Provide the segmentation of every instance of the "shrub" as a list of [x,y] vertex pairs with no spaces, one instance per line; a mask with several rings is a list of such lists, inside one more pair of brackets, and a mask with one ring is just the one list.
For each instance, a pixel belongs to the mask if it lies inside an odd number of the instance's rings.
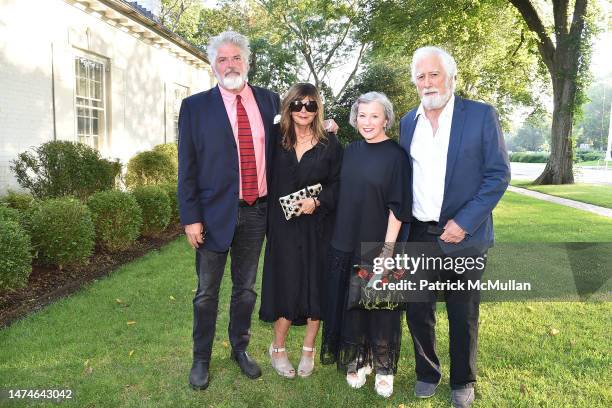
[[109,251],[114,252],[126,249],[132,245],[139,235],[142,224],[142,212],[136,200],[132,194],[115,190],[109,190],[96,193],[88,200],[87,204],[91,212],[92,218],[95,228],[96,240],[101,246]]
[[510,162],[540,163],[546,163],[549,157],[549,153],[539,152],[514,152],[509,155]]
[[155,146],[152,150],[164,154],[170,159],[173,165],[175,174],[179,173],[178,172],[178,145],[175,143],[167,143],[161,144]]
[[35,198],[42,198],[59,197],[72,195],[82,199],[86,198],[94,192],[113,188],[115,180],[121,169],[119,161],[112,162],[101,158],[98,151],[84,144],[65,141],[52,141],[43,144],[29,151],[19,154],[17,159],[11,162],[11,169],[15,173],[18,183],[24,188],[29,190]]
[[576,151],[576,161],[578,162],[582,162],[599,160],[603,160],[605,155],[605,152],[595,151],[582,151],[578,150],[580,151]]
[[60,269],[65,266],[85,263],[89,257],[93,253],[95,230],[88,207],[76,199],[67,197],[46,200],[35,206],[31,211],[31,236],[34,249],[38,251],[38,256],[44,264],[57,265]]
[[4,205],[0,205],[0,221],[12,221],[21,224],[22,220],[22,217],[19,211],[13,208],[7,207]]
[[509,153],[509,161],[512,162],[518,162],[520,157],[522,157],[522,152],[511,152],[513,153]]
[[178,201],[177,194],[177,183],[167,183],[159,186],[166,192],[170,201],[171,211],[171,217],[170,222],[176,224],[180,222],[179,215]]
[[142,236],[155,236],[162,232],[168,226],[171,215],[171,207],[169,198],[165,191],[160,186],[143,186],[135,189],[133,193],[142,211],[143,222],[142,231]]
[[9,190],[7,194],[2,200],[10,207],[22,211],[26,211],[30,209],[34,202],[34,198],[31,194],[22,192],[15,192]]
[[12,221],[17,223],[29,233],[29,226],[30,224],[27,211],[20,211],[14,208],[8,207],[4,204],[0,202],[0,220],[5,220]]
[[7,290],[14,289],[25,286],[32,269],[32,264],[31,245],[30,238],[23,228],[17,222],[7,219],[0,219],[0,290]]
[[177,180],[177,172],[171,158],[165,153],[157,151],[145,151],[138,154],[131,158],[128,164],[126,178],[126,184],[129,188],[133,188],[141,186],[152,185],[174,182]]

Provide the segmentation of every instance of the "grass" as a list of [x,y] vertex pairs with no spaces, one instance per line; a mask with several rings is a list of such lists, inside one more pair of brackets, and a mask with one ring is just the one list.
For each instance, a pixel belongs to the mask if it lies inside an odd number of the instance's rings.
[[574,164],[577,166],[594,166],[605,167],[605,161],[602,159],[598,159],[600,160],[595,160],[580,162]]
[[570,184],[572,185],[533,185],[528,181],[513,181],[512,185],[556,196],[570,199],[609,208],[612,208],[612,185]]
[[[267,347],[271,339],[271,326],[254,318],[249,352],[262,364],[263,378],[249,381],[229,359],[227,332],[229,296],[231,287],[227,272],[223,281],[216,338],[211,366],[211,385],[205,392],[193,392],[186,386],[191,360],[191,301],[196,283],[193,252],[182,238],[121,268],[108,277],[90,285],[71,297],[62,300],[0,331],[0,388],[71,388],[76,400],[65,405],[83,407],[231,407],[286,406],[290,407],[383,406],[448,407],[448,323],[441,303],[438,312],[438,344],[443,370],[443,382],[436,395],[429,400],[417,401],[411,392],[415,379],[412,344],[404,324],[403,348],[393,396],[387,401],[374,394],[372,377],[361,390],[351,390],[334,367],[316,365],[316,372],[308,379],[285,380],[278,377],[268,364]],[[610,328],[611,304],[606,302],[515,303],[483,303],[481,307],[479,353],[479,379],[475,407],[612,407],[611,337]],[[612,241],[612,220],[507,192],[495,213],[498,242]],[[292,361],[297,364],[304,328],[291,329],[287,345]],[[6,403],[10,407],[29,406],[24,401]]]

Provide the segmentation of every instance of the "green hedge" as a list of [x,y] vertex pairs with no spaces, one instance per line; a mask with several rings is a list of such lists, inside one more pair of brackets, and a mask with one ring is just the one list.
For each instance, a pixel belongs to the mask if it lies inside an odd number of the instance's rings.
[[0,204],[0,221],[12,221],[21,224],[22,220],[22,216],[20,212],[17,210]]
[[11,221],[16,222],[22,227],[29,233],[30,227],[30,221],[28,216],[29,212],[27,211],[22,211],[6,206],[6,203],[0,203],[0,220],[7,220]]
[[[510,162],[542,163],[546,163],[548,160],[550,154],[545,152],[514,152],[509,155]],[[581,151],[579,150],[575,152],[575,162],[581,162],[599,160],[603,160],[605,152],[593,151]]]
[[582,162],[599,160],[603,160],[605,155],[605,152],[595,151],[582,151],[578,150],[577,152],[576,150],[576,162]]
[[167,153],[156,151],[145,151],[138,154],[131,158],[128,163],[126,177],[125,181],[127,186],[132,189],[140,186],[153,185],[176,182],[177,178],[177,170],[172,160]]
[[87,204],[91,212],[96,234],[96,242],[108,251],[113,252],[124,250],[130,247],[139,236],[143,220],[142,217],[142,212],[136,200],[132,194],[115,190],[109,190],[96,193],[88,200]]
[[[174,169],[174,173],[178,175],[178,145],[175,143],[168,143],[156,145],[152,150],[161,153],[165,155],[169,158],[172,163]],[[176,178],[174,181],[176,182]]]
[[101,158],[98,151],[84,144],[65,141],[52,141],[43,144],[29,151],[19,154],[17,159],[11,162],[11,168],[21,186],[31,192],[35,198],[46,198],[68,196],[75,196],[81,199],[85,199],[96,191],[114,188],[116,178],[120,172],[121,166],[118,161],[112,162]]
[[87,206],[83,204],[78,200],[73,198],[57,198],[42,201],[32,208],[30,217],[32,241],[34,248],[38,253],[38,257],[44,264],[57,265],[60,269],[68,265],[85,264],[93,252],[95,231],[90,212]]
[[6,290],[15,289],[25,286],[32,269],[32,251],[30,238],[24,229],[16,222],[7,218],[0,218],[0,290]]
[[537,163],[546,163],[549,157],[549,153],[541,152],[514,152],[509,155],[509,160],[512,162]]
[[171,216],[171,204],[167,194],[160,186],[144,186],[134,189],[133,193],[142,211],[143,222],[142,231],[142,236],[157,236],[168,226]]
[[180,222],[179,215],[178,201],[177,192],[177,183],[168,183],[160,185],[160,186],[167,194],[170,201],[171,209],[171,217],[170,222],[176,224]]
[[30,209],[34,202],[34,198],[31,194],[23,192],[17,192],[9,190],[6,196],[2,197],[2,201],[8,205],[6,206],[22,211],[26,211]]

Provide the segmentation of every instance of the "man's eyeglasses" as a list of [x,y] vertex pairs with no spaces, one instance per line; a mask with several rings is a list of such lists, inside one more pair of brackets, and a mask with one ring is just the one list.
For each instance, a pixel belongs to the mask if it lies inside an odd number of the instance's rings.
[[306,109],[306,111],[313,113],[317,111],[318,107],[316,101],[312,101],[312,100],[305,103],[299,100],[295,100],[295,101],[290,102],[289,107],[290,111],[293,112],[300,112],[304,106]]

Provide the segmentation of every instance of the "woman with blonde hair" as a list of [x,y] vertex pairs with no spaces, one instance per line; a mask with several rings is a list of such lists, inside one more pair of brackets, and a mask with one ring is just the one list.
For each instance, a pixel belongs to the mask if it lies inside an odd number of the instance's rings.
[[383,247],[379,257],[390,257],[403,220],[407,223],[411,218],[410,169],[407,155],[396,142],[388,137],[386,132],[393,125],[394,117],[392,104],[383,93],[369,92],[359,97],[351,108],[350,123],[364,139],[351,143],[345,150],[341,172],[337,215],[330,251],[329,271],[326,281],[327,292],[326,296],[330,301],[325,317],[323,334],[321,359],[324,364],[336,362],[339,370],[345,373],[347,382],[352,388],[361,388],[366,382],[366,376],[375,370],[375,391],[385,398],[393,393],[393,380],[399,358],[401,338],[400,310],[368,310],[356,308],[349,310],[347,303],[349,280],[353,265],[373,264],[371,254],[362,253],[362,243],[378,243]]
[[[300,83],[291,87],[281,104],[280,137],[272,157],[272,174],[269,174],[268,227],[262,283],[262,296],[259,316],[261,320],[274,323],[274,338],[269,350],[272,365],[278,374],[287,378],[294,378],[296,374],[285,348],[285,341],[291,325],[306,325],[301,358],[298,366],[297,375],[307,377],[313,372],[314,364],[315,342],[322,313],[322,280],[326,267],[325,262],[333,226],[338,189],[338,182],[342,157],[342,148],[335,135],[325,132],[322,100],[316,87],[307,83]],[[290,197],[297,192],[320,184],[321,192],[297,199],[294,203],[295,213],[286,214],[279,201],[281,197]]]

